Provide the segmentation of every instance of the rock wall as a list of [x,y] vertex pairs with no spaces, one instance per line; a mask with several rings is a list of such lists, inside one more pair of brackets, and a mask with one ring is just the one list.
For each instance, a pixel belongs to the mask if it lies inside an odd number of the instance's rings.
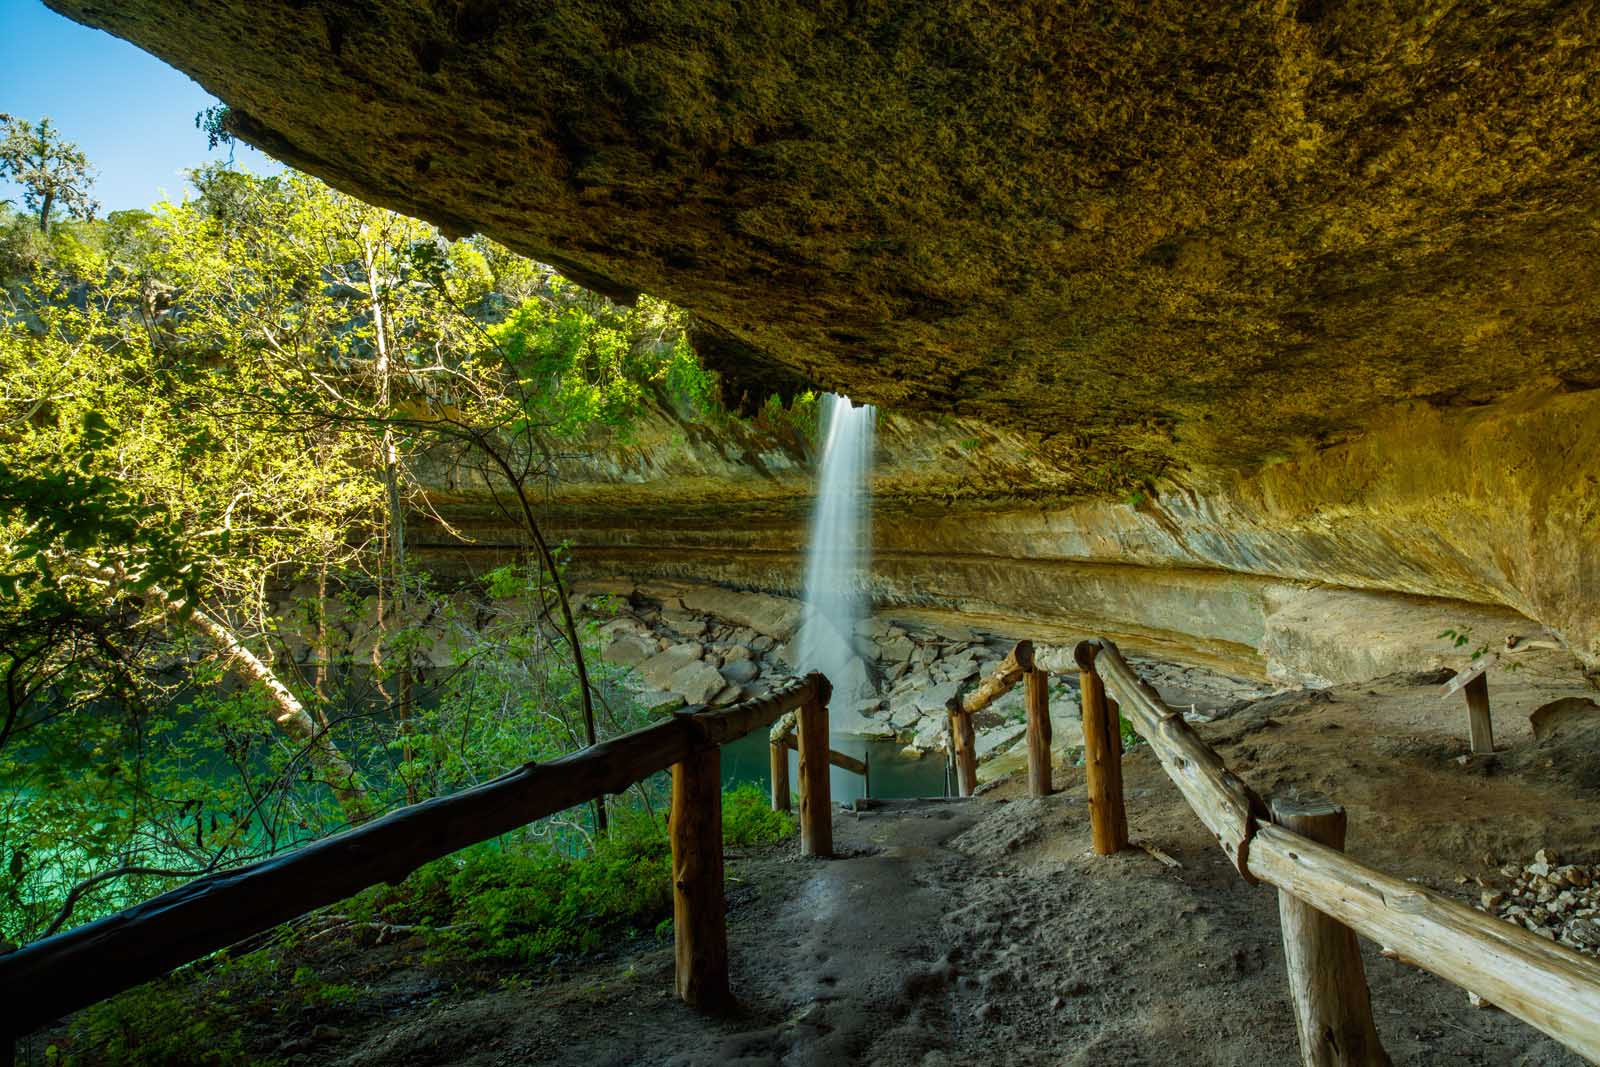
[[[1000,632],[1060,640],[1102,631],[1149,650],[1277,681],[1325,684],[1432,666],[1454,654],[1440,632],[1465,628],[1488,643],[1546,628],[1590,668],[1600,664],[1600,395],[1545,386],[1501,404],[1451,409],[1417,405],[1382,429],[1346,444],[1288,454],[1252,472],[1204,472],[1168,478],[1127,499],[1066,499],[1055,479],[1070,460],[1052,452],[1049,441],[960,419],[884,418],[875,469],[873,599],[878,608],[909,608],[985,621]],[[812,472],[804,441],[776,443],[745,427],[705,433],[661,413],[641,427],[627,447],[595,441],[552,479],[547,514],[556,533],[573,541],[578,574],[680,579],[797,596]],[[434,504],[481,539],[467,548],[436,535],[429,543],[437,561],[471,568],[508,550],[517,536],[482,503],[483,487],[440,466]]]

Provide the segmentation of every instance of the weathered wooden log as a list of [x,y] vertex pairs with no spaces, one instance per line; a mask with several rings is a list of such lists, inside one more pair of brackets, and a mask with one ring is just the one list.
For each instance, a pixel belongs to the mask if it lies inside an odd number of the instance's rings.
[[383,882],[397,883],[424,863],[604,794],[614,794],[711,746],[742,736],[810,699],[826,698],[831,690],[825,677],[815,673],[760,698],[722,710],[676,717],[544,764],[529,764],[473,788],[394,811],[381,818],[282,855],[197,880],[127,909],[0,956],[0,996],[11,1032],[22,1036],[50,1021],[321,906],[337,902],[366,887]]
[[1027,743],[1028,749],[1028,776],[1030,796],[1044,797],[1052,794],[1051,739],[1052,729],[1049,715],[1048,696],[1049,674],[1035,668],[1026,672]]
[[693,1007],[706,1011],[720,1010],[729,1002],[727,937],[723,877],[720,749],[711,748],[693,753],[673,766],[669,832],[672,861],[676,990],[681,998]]
[[[829,764],[844,770],[863,776],[867,775],[867,766],[865,762],[838,751],[829,749],[827,755]],[[799,744],[798,739],[793,735],[786,735],[781,743],[788,748],[798,750]]]
[[1108,692],[1120,700],[1120,712],[1150,744],[1166,772],[1219,843],[1233,865],[1248,880],[1252,880],[1245,859],[1256,819],[1266,814],[1264,805],[1242,780],[1232,773],[1178,712],[1168,707],[1158,694],[1138,677],[1109,638],[1079,643],[1076,653],[1081,667],[1086,658],[1098,671]]
[[1080,686],[1086,784],[1091,826],[1092,846],[1097,855],[1111,855],[1128,845],[1128,833],[1121,781],[1120,746],[1109,716],[1104,686],[1095,666],[1095,647],[1086,642],[1079,645]]
[[1031,641],[1024,640],[1017,643],[989,676],[981,681],[977,687],[962,699],[961,708],[966,714],[971,715],[983,710],[1001,696],[1008,692],[1034,668],[1034,649]]
[[787,812],[793,810],[790,792],[789,766],[786,745],[780,741],[769,741],[769,763],[771,786],[770,792],[772,810]]
[[1469,734],[1472,753],[1476,755],[1486,755],[1494,753],[1494,745],[1491,716],[1486,674],[1479,674],[1464,686],[1465,697],[1468,708]]
[[974,795],[977,785],[975,739],[975,730],[971,716],[962,710],[959,698],[952,698],[947,704],[950,732],[950,743],[952,758],[956,771],[958,794],[966,798]]
[[799,776],[801,785],[800,812],[802,855],[827,857],[832,855],[832,814],[828,760],[828,725],[827,692],[810,697],[798,710]]
[[1600,1060],[1600,964],[1513,924],[1445,898],[1422,887],[1378,871],[1282,827],[1268,825],[1258,828],[1249,847],[1248,864],[1253,877],[1286,891],[1407,960],[1475,994],[1536,1027],[1590,1060]]
[[[1367,982],[1356,936],[1350,929],[1284,890],[1279,891],[1280,920],[1287,972],[1296,1019],[1303,1067],[1390,1067],[1391,1062],[1375,1029]],[[1275,823],[1333,850],[1343,851],[1346,828],[1345,809],[1322,797],[1291,798],[1274,796],[1268,804]]]

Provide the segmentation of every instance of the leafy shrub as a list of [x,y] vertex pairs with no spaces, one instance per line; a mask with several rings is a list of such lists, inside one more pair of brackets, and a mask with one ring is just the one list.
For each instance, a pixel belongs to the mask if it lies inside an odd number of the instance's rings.
[[[396,888],[367,895],[358,909],[392,922],[432,926],[431,941],[441,950],[460,950],[470,958],[526,962],[560,953],[592,951],[613,937],[638,937],[655,929],[672,912],[670,844],[665,821],[632,811],[614,819],[609,836],[597,839],[591,852],[573,857],[547,841],[506,849],[490,842],[424,866]],[[723,794],[724,845],[749,846],[778,842],[795,832],[791,814],[771,811],[763,792],[747,784]]]
[[795,830],[795,820],[791,814],[772,810],[767,796],[756,786],[745,784],[723,794],[723,837],[725,846],[741,846],[776,843],[793,834]]

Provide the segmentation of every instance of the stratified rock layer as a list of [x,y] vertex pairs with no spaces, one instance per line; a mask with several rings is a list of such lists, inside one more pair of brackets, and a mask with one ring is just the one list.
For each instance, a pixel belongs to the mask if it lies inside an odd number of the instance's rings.
[[[878,607],[914,607],[991,619],[1005,632],[1057,640],[1103,631],[1235,670],[1299,681],[1346,681],[1430,666],[1442,630],[1472,629],[1480,642],[1548,627],[1591,667],[1600,657],[1600,393],[1532,391],[1502,404],[1447,411],[1416,404],[1383,429],[1344,445],[1303,451],[1251,474],[1225,473],[1165,479],[1151,493],[1118,500],[1062,500],[1050,487],[1058,472],[1031,450],[1029,436],[960,420],[883,419],[872,489],[874,500],[872,590]],[[576,545],[576,566],[584,574],[705,580],[793,596],[799,594],[813,472],[802,449],[732,428],[719,435],[689,432],[664,414],[644,423],[626,447],[599,441],[558,472],[548,513],[553,526]],[[466,547],[417,523],[437,566],[469,566],[474,553],[495,557],[519,540],[465,471],[442,463],[427,473],[435,508],[479,537]]]

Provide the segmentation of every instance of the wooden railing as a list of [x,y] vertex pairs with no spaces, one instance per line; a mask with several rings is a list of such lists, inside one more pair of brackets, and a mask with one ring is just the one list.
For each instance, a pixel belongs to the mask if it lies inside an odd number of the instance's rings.
[[1048,673],[1035,667],[1033,642],[1025,640],[1017,643],[991,674],[964,696],[953,697],[947,703],[952,760],[955,765],[959,796],[972,796],[977,786],[976,738],[973,717],[1009,691],[1019,682],[1026,680],[1028,775],[1030,795],[1040,797],[1052,793],[1050,745],[1052,740],[1048,704]]
[[678,993],[690,1004],[713,1010],[729,1000],[723,892],[719,747],[794,711],[798,719],[801,775],[807,784],[800,815],[803,851],[814,856],[831,854],[831,806],[827,770],[829,682],[815,673],[763,696],[719,711],[684,709],[668,720],[546,763],[531,763],[472,789],[400,809],[370,823],[248,866],[201,878],[130,908],[0,956],[0,1061],[9,1058],[15,1039],[72,1012],[375,884],[398,882],[424,863],[607,794],[617,794],[649,775],[671,768],[673,776],[670,823]]
[[1600,964],[1524,929],[1357,862],[1343,854],[1344,810],[1326,799],[1275,798],[1266,805],[1159,695],[1132,670],[1109,639],[1080,642],[1074,653],[1080,673],[1091,825],[1096,852],[1114,852],[1128,841],[1118,765],[1116,701],[1239,873],[1250,883],[1262,882],[1278,888],[1284,946],[1305,1065],[1388,1065],[1374,1026],[1362,962],[1351,930],[1377,942],[1388,955],[1430,971],[1531,1024],[1592,1061],[1600,1062]]
[[[792,811],[790,774],[787,753],[801,748],[799,736],[802,729],[797,713],[791,712],[778,719],[769,731],[769,764],[770,798],[772,811]],[[827,784],[827,764],[862,776],[866,781],[866,794],[870,795],[869,764],[829,747],[826,751],[826,763],[809,765],[802,754],[800,761],[801,804],[803,813],[807,810],[806,793],[815,784],[810,780],[820,774],[823,787]],[[822,738],[826,743],[826,730]]]

